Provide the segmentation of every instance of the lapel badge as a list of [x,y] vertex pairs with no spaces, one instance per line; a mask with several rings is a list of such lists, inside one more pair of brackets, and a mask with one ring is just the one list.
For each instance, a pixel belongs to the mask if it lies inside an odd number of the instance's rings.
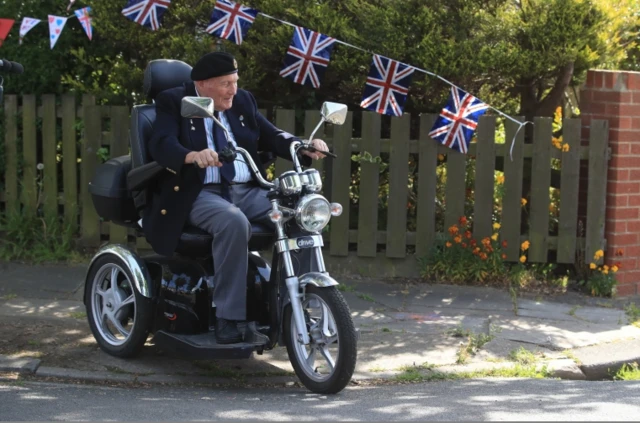
[[245,126],[243,121],[244,119],[244,118],[242,114],[239,118],[240,122],[243,127]]

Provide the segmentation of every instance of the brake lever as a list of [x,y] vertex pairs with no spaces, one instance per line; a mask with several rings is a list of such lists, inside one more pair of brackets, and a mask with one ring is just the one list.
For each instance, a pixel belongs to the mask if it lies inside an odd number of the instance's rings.
[[312,146],[305,146],[303,148],[311,152],[317,152],[325,155],[326,156],[334,158],[338,158],[339,157],[335,154],[328,151],[319,150]]

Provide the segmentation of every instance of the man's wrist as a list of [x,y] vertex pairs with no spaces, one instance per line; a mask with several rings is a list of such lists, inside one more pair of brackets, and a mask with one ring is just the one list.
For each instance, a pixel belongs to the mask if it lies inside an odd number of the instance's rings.
[[192,151],[188,153],[187,154],[185,157],[185,164],[189,164],[193,163],[194,159],[194,157],[197,153],[193,151]]

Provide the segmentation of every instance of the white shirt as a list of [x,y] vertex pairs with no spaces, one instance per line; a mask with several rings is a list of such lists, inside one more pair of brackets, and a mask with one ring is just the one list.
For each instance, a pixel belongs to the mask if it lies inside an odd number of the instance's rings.
[[[233,181],[242,183],[243,182],[248,182],[252,180],[251,172],[243,156],[239,153],[238,153],[234,162],[235,174]],[[215,123],[212,118],[203,118],[207,139],[208,148],[209,148],[216,152],[213,135],[213,126]],[[207,167],[206,169],[205,184],[221,182],[220,173],[220,168],[216,167]],[[225,112],[219,112],[219,120],[227,130],[230,138],[228,142],[237,148],[237,144],[227,118]],[[196,87],[196,93],[199,95]]]

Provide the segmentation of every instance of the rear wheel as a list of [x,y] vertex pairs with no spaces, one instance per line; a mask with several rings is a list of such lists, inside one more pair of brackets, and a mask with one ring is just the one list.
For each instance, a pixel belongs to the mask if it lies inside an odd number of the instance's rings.
[[333,394],[341,391],[350,381],[354,371],[357,357],[357,338],[355,329],[348,306],[341,294],[335,287],[320,288],[308,285],[302,302],[306,323],[306,328],[310,338],[309,346],[298,342],[300,338],[290,305],[285,311],[284,322],[285,339],[288,355],[296,374],[303,384],[312,392],[326,394]]
[[87,317],[93,334],[99,346],[106,352],[111,355],[124,358],[133,357],[139,354],[148,337],[152,313],[151,300],[141,295],[133,284],[130,270],[121,259],[109,254],[97,259],[93,264],[88,276],[88,283],[85,290],[85,302],[87,310]]

